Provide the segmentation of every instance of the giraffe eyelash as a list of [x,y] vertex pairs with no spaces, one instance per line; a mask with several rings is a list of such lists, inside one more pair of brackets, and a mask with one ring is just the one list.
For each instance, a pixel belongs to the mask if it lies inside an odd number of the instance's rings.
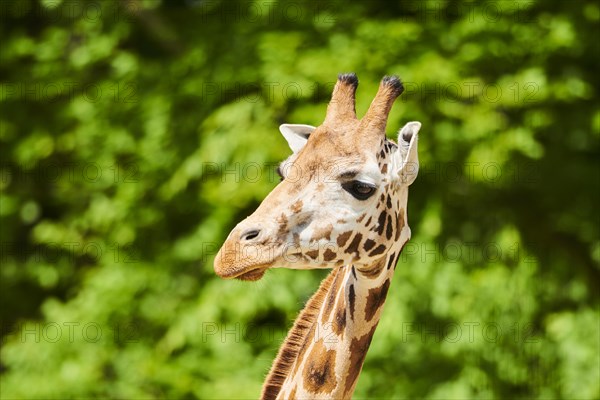
[[282,182],[284,180],[284,176],[281,168],[281,164],[277,167],[276,171],[280,178],[280,182]]

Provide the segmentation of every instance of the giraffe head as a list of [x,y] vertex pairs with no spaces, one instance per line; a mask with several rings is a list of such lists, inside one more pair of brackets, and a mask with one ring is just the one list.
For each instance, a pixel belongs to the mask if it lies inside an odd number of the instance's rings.
[[409,122],[400,130],[397,144],[385,138],[385,127],[393,103],[404,89],[398,77],[384,77],[366,114],[360,121],[355,114],[355,96],[358,80],[355,74],[343,74],[338,76],[324,122],[319,127],[285,124],[279,128],[294,153],[281,164],[278,170],[283,179],[264,200],[255,212],[237,225],[229,235],[216,257],[214,265],[215,271],[220,277],[247,280],[259,280],[268,268],[279,267],[298,269],[327,268],[353,263],[356,267],[371,265],[377,258],[382,258],[399,239],[403,232],[406,241],[411,232],[406,223],[406,207],[408,187],[415,179],[418,171],[417,143],[420,122]]

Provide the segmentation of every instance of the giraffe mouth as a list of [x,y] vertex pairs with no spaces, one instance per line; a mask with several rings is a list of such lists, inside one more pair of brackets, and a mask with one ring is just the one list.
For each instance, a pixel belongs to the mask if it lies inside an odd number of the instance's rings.
[[241,274],[241,275],[236,276],[235,279],[237,279],[245,281],[257,281],[261,279],[264,275],[266,271],[266,268],[259,268]]
[[253,257],[245,256],[243,251],[236,249],[231,249],[226,242],[215,258],[214,265],[214,269],[217,275],[224,279],[236,279],[244,281],[257,281],[262,279],[267,269],[279,266],[276,264],[283,264],[294,269],[293,265],[301,261],[302,252],[289,252],[282,255],[280,249],[269,249],[267,253],[268,257]]

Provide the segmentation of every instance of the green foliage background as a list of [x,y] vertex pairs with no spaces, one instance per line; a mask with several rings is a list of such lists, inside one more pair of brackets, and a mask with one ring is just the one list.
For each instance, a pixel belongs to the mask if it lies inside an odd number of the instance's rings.
[[255,398],[288,327],[325,272],[272,270],[258,284],[217,280],[212,269],[213,256],[233,225],[251,213],[277,182],[272,167],[290,153],[276,129],[281,122],[320,124],[337,73],[355,71],[359,77],[357,112],[364,113],[383,74],[398,73],[408,88],[391,113],[388,129],[390,136],[409,120],[421,120],[421,174],[411,189],[408,212],[414,236],[400,261],[381,322],[368,355],[355,398],[475,398],[596,399],[600,397],[599,294],[600,274],[599,199],[599,3],[591,1],[365,1],[117,1],[1,0],[0,64],[1,245],[1,398]]

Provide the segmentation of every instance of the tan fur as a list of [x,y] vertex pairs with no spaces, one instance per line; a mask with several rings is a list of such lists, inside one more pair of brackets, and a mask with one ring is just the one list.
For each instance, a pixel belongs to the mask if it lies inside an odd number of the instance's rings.
[[309,299],[304,308],[300,313],[281,347],[266,379],[263,388],[261,399],[266,400],[276,399],[283,383],[295,361],[302,346],[305,342],[310,329],[313,325],[319,313],[321,307],[335,277],[339,273],[340,269],[336,268],[324,279],[316,293]]

